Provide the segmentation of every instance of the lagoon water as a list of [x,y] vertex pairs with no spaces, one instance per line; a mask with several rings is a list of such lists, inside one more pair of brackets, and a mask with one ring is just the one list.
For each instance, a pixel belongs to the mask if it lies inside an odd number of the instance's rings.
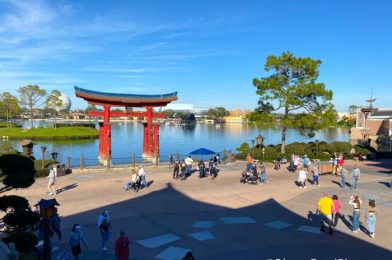
[[[162,125],[160,128],[160,159],[167,162],[169,154],[178,152],[182,157],[194,150],[202,147],[221,153],[224,149],[233,151],[243,143],[246,142],[251,146],[252,144],[251,140],[256,138],[260,134],[265,137],[264,142],[267,145],[280,143],[281,135],[280,131],[269,129],[263,129],[253,126],[249,126],[245,124],[232,124],[228,123],[217,126],[213,124],[197,124],[192,128],[184,128],[180,126],[174,126]],[[114,164],[131,163],[133,151],[135,152],[137,161],[141,160],[143,132],[143,126],[141,122],[129,122],[125,123],[112,123],[112,160]],[[65,163],[68,156],[71,156],[71,166],[78,166],[80,161],[79,158],[83,154],[86,165],[94,165],[98,164],[97,160],[98,148],[98,139],[90,140],[45,141],[34,141],[34,155],[37,159],[41,159],[41,153],[40,146],[47,146],[46,158],[50,157],[50,153],[54,151],[58,153],[58,161]],[[309,138],[296,130],[288,130],[286,139],[287,143],[296,142],[308,142],[316,140],[331,142],[334,141],[349,141],[349,134],[347,129],[336,129],[332,128],[317,132],[313,138]],[[8,142],[14,146],[18,151],[22,150],[18,140],[1,141],[2,142]],[[46,125],[48,122],[33,122],[37,125]],[[27,125],[27,120],[23,123]]]

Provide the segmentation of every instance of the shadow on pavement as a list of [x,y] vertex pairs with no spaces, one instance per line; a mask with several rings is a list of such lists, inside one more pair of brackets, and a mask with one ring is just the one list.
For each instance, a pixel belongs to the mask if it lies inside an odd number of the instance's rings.
[[[315,259],[388,259],[392,255],[391,251],[350,235],[334,230],[333,235],[318,234],[314,232],[304,232],[296,229],[304,226],[317,231],[319,227],[318,216],[311,211],[303,210],[308,213],[306,218],[295,213],[288,208],[271,199],[261,203],[240,208],[228,208],[195,200],[184,194],[168,183],[166,188],[145,194],[131,195],[133,198],[69,216],[63,218],[62,225],[69,229],[63,229],[63,235],[67,239],[70,233],[70,227],[75,223],[79,223],[83,226],[84,234],[89,244],[89,251],[83,253],[81,259],[114,259],[113,243],[117,238],[120,230],[125,230],[131,241],[131,259],[153,259],[169,246],[185,248],[192,251],[196,259],[226,260],[231,259]],[[99,246],[100,237],[96,224],[97,218],[104,208],[109,210],[111,219],[112,231],[108,252],[102,258]],[[135,242],[139,240],[163,235],[172,234],[180,238],[179,240],[151,248],[146,248]],[[254,222],[243,224],[227,224],[220,218],[245,217],[251,218]],[[205,241],[198,241],[189,234],[201,231],[210,231],[215,238]],[[209,221],[215,224],[207,229],[193,228],[195,221]],[[345,216],[341,216],[342,222],[351,229],[351,223]]]
[[61,188],[57,189],[57,193],[61,193],[63,192],[77,187],[79,185],[76,183],[72,183],[74,184],[67,185]]

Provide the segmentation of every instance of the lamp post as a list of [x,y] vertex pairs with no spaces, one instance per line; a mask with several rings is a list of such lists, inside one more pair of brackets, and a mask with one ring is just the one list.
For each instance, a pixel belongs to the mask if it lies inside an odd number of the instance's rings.
[[265,156],[265,146],[264,148],[263,146],[262,151],[263,159]]
[[44,200],[46,199],[42,199],[34,206],[38,205],[40,210],[40,214],[44,223],[44,248],[43,259],[46,260],[51,260],[51,256],[50,239],[49,237],[50,233],[49,221],[51,216],[55,213],[56,207],[54,206],[59,206],[60,204],[55,200],[57,199]]
[[52,152],[51,155],[54,162],[56,163],[56,161],[58,154],[57,152]]
[[264,137],[259,134],[256,138],[257,143],[257,147],[259,147],[260,151],[263,146],[263,143]]
[[252,155],[254,158],[254,145],[256,140],[254,139],[251,140],[252,144]]
[[41,146],[40,149],[41,147],[42,159],[42,171],[45,167],[45,158],[46,146]]
[[319,140],[315,140],[316,144],[316,157],[318,157],[318,150]]

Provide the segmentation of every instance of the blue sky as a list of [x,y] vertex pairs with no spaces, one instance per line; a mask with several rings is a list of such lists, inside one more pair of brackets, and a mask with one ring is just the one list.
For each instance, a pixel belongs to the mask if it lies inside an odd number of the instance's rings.
[[279,55],[284,51],[291,51],[297,56],[307,56],[322,60],[319,80],[334,92],[334,103],[338,111],[346,111],[350,104],[364,105],[372,89],[377,100],[374,106],[391,108],[392,86],[390,77],[392,73],[392,1],[317,1],[313,0],[279,1],[202,1],[164,0],[116,1],[16,1],[0,0],[0,91],[10,91],[15,94],[18,87],[35,83],[48,90],[58,89],[71,97],[73,108],[84,108],[88,104],[74,96],[73,86],[108,92],[157,94],[178,91],[179,103],[192,103],[198,108],[222,106],[232,109],[236,108],[251,109],[256,108],[258,98],[252,83],[252,78],[266,76],[263,66],[268,55]]

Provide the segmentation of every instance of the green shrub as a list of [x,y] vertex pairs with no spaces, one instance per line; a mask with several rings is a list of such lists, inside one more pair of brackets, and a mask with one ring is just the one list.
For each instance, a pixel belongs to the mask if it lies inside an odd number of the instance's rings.
[[331,144],[327,144],[326,149],[328,153],[333,154],[337,151],[336,150],[335,146]]
[[29,210],[23,209],[15,209],[15,211],[6,214],[3,218],[4,223],[10,226],[24,231],[25,227],[30,226],[37,223],[40,219],[40,214]]
[[286,153],[286,155],[296,154],[299,155],[304,155],[305,153],[305,149],[307,148],[305,143],[300,143],[296,142],[294,143],[289,144],[285,147]]
[[27,209],[29,206],[28,200],[26,198],[15,195],[7,195],[9,196],[4,196],[0,197],[0,209],[1,211],[5,211],[9,208],[18,209]]
[[27,232],[17,232],[19,233],[14,233],[9,236],[2,239],[3,242],[8,244],[9,243],[15,243],[16,249],[17,251],[25,253],[28,253],[32,251],[37,243],[38,243],[38,239],[33,233]]
[[276,151],[275,147],[274,147],[269,146],[265,148],[265,157],[270,158],[276,159],[279,155],[280,154]]
[[346,155],[350,154],[351,147],[349,143],[345,142],[332,142],[331,145],[333,145],[335,148],[337,153],[344,153],[342,154]]

